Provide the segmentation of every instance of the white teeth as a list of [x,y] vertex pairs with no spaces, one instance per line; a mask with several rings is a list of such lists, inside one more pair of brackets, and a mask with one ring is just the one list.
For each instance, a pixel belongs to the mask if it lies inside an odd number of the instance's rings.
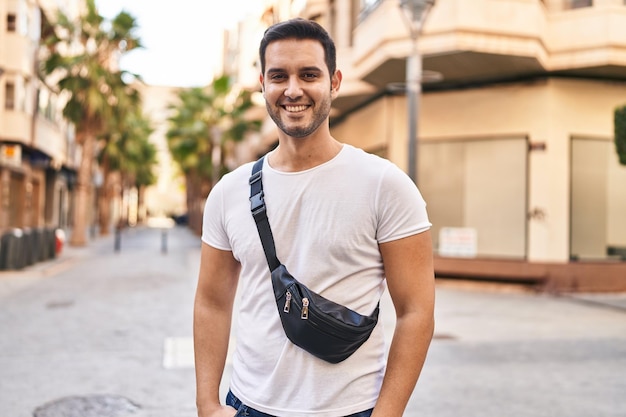
[[285,106],[285,109],[290,112],[297,112],[304,111],[307,107],[308,106],[301,105],[299,106]]

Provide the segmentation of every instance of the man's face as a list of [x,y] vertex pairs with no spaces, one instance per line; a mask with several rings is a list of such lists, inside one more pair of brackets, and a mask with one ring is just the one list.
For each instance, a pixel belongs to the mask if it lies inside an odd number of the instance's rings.
[[289,136],[296,138],[303,138],[312,135],[328,117],[331,109],[331,102],[338,90],[342,75],[338,72],[331,78],[324,57],[324,49],[319,42],[312,40],[305,40],[287,39],[273,42],[269,44],[265,52],[266,63],[265,73],[260,76],[268,113],[279,129]]

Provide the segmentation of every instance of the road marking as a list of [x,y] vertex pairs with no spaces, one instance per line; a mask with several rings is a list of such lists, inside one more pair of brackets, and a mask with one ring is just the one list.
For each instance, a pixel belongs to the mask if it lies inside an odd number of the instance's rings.
[[169,337],[164,340],[164,346],[163,367],[167,369],[194,368],[194,360],[193,337]]

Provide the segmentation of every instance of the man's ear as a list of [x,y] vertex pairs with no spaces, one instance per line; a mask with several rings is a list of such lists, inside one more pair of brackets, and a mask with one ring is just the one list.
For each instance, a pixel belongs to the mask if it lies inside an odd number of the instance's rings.
[[336,70],[334,75],[331,78],[331,92],[334,98],[337,95],[341,84],[342,78],[342,74],[340,70]]
[[261,88],[261,91],[264,97],[265,94],[264,83],[264,79],[263,74],[260,74],[259,76],[259,80]]

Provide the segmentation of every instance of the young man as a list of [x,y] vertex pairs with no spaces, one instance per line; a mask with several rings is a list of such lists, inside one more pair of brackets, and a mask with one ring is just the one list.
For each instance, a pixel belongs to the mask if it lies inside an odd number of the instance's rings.
[[[270,26],[260,44],[261,86],[269,114],[278,127],[279,146],[265,156],[262,176],[268,215],[278,256],[293,276],[321,295],[367,316],[373,311],[386,287],[394,304],[397,322],[386,363],[382,324],[378,324],[367,341],[351,356],[338,364],[327,363],[291,343],[285,336],[274,299],[269,269],[250,209],[249,182],[252,164],[247,164],[224,176],[208,196],[204,214],[202,255],[194,311],[194,330],[198,416],[209,417],[242,415],[251,416],[296,416],[329,417],[352,416],[401,417],[421,371],[433,333],[434,281],[430,228],[423,199],[407,175],[390,162],[333,139],[328,128],[331,105],[339,90],[343,74],[336,68],[335,45],[323,28],[312,21],[296,19]],[[240,283],[240,305],[236,327],[237,340],[227,405],[220,405],[219,387],[225,365],[235,294]]]

